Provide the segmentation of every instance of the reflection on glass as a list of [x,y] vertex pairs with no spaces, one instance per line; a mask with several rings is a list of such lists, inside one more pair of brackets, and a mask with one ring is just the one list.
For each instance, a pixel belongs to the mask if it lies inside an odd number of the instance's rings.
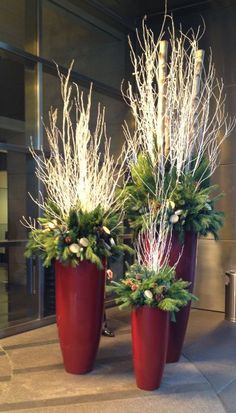
[[42,30],[42,57],[55,61],[59,64],[68,67],[72,59],[75,59],[75,70],[85,75],[119,89],[121,81],[124,77],[125,69],[125,49],[127,41],[125,36],[121,33],[115,34],[103,27],[101,23],[95,25],[77,15],[70,13],[46,0],[43,0]]
[[8,193],[7,184],[7,171],[1,170],[0,168],[0,212],[1,210],[0,219],[0,240],[2,240],[6,239],[7,232],[8,216],[8,204],[7,191]]
[[128,109],[126,104],[123,102],[98,93],[93,93],[93,106],[96,111],[98,103],[99,103],[106,108],[105,116],[107,128],[107,134],[111,139],[111,151],[115,157],[119,156],[123,142],[124,142],[124,136],[123,132],[122,125],[125,119],[127,120]]
[[13,325],[17,323],[24,322],[37,318],[38,314],[38,307],[37,284],[36,270],[31,260],[26,260],[24,257],[24,245],[18,245],[5,248],[5,255],[1,254],[0,269],[0,328],[4,328]]
[[6,151],[4,152],[0,152],[0,241],[7,240],[23,240],[27,239],[27,230],[20,222],[23,216],[27,216],[36,217],[38,214],[37,207],[28,195],[29,191],[32,195],[32,196],[37,197],[37,182],[34,173],[35,164],[30,154],[22,152]]
[[0,5],[0,41],[6,42],[16,47],[24,49],[25,43],[25,0],[1,0]]
[[[0,241],[6,239],[7,237],[8,223],[8,184],[7,180],[6,159],[6,152],[2,151],[0,151]],[[4,247],[0,247],[0,265],[4,263],[6,259],[6,252]],[[0,275],[0,279],[2,276],[4,275]],[[0,310],[1,312],[1,307]]]
[[50,267],[46,268],[44,268],[44,275],[45,279],[44,286],[44,316],[47,316],[55,314],[55,268],[53,263]]
[[0,87],[1,91],[0,98],[0,143],[3,143],[28,146],[30,142],[30,136],[34,140],[36,136],[36,97],[34,93],[35,71],[34,65],[25,65],[15,59],[5,52],[1,51],[0,54]]
[[27,239],[27,230],[20,222],[22,215],[35,217],[37,214],[37,209],[34,203],[30,199],[28,195],[28,190],[34,196],[36,196],[37,190],[36,179],[34,173],[34,162],[31,155],[23,152],[5,151],[1,150],[0,153],[0,328],[2,328],[20,322],[29,320],[37,317],[37,305],[38,299],[36,294],[37,290],[36,277],[36,269],[31,260],[26,260],[24,256],[25,242],[21,241]]

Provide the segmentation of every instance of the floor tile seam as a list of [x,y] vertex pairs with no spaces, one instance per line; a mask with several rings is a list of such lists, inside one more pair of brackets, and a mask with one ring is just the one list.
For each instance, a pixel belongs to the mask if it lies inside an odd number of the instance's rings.
[[34,366],[23,368],[14,368],[12,373],[17,375],[20,374],[37,373],[47,371],[51,371],[61,369],[63,369],[63,363],[54,363],[56,364],[38,366]]
[[120,324],[121,329],[123,326],[127,326],[128,325],[127,320],[123,320],[125,319],[115,317],[115,318],[111,316],[110,318],[108,315],[108,320],[109,326],[111,323],[111,326],[113,322],[117,322],[121,324],[123,325],[121,326]]
[[1,353],[4,353],[4,357],[5,356],[8,363],[8,364],[10,371],[10,375],[8,375],[12,377],[13,375],[13,370],[14,368],[13,363],[10,356],[6,350],[0,345],[0,349]]
[[[50,340],[37,342],[30,342],[19,344],[8,344],[4,345],[4,343],[1,347],[7,351],[9,351],[33,347],[43,346],[55,344],[59,344],[59,339],[54,339]],[[120,331],[118,330],[117,329],[117,334],[125,335],[131,332],[131,330],[129,329],[125,329]],[[0,357],[4,352],[0,351]]]
[[[5,411],[25,410],[43,407],[50,407],[76,405],[80,405],[92,403],[98,403],[108,401],[128,400],[132,400],[141,398],[146,397],[153,397],[160,398],[163,396],[185,393],[184,390],[179,392],[174,391],[170,392],[170,389],[158,389],[155,391],[143,391],[131,385],[129,389],[126,385],[126,390],[117,391],[93,393],[82,395],[78,395],[59,398],[43,399],[14,402],[13,403],[9,402],[0,404],[0,411]],[[190,391],[186,393],[192,393],[199,394],[199,390],[197,391],[190,390]],[[201,393],[205,392],[209,392],[209,389],[202,389]]]
[[219,397],[224,408],[226,412],[226,413],[233,413],[235,412],[235,410],[232,412],[232,410],[230,411],[228,410],[227,405],[226,405],[224,400],[222,399],[221,398],[220,394],[217,396]]
[[232,378],[229,382],[225,384],[218,390],[217,389],[217,394],[221,395],[219,394],[223,392],[221,391],[223,391],[234,382],[236,381],[236,377]]
[[4,344],[0,347],[7,351],[9,351],[21,349],[33,347],[43,346],[60,343],[58,339],[53,339],[51,340],[36,342],[30,342],[19,344],[14,344],[4,345]]
[[131,334],[131,329],[129,328],[130,329],[119,330],[121,331],[116,330],[118,331],[115,330],[115,333],[118,335],[126,335]]
[[196,362],[192,361],[183,351],[183,356],[196,368],[201,375],[206,381],[209,385],[213,393],[215,394],[219,401],[222,406],[222,407],[225,411],[225,413],[228,413],[224,404],[216,390],[213,386],[209,379],[207,377],[195,363]]
[[[10,378],[2,383],[6,384],[10,384],[13,379],[14,375],[13,370],[13,363],[10,357],[10,356],[6,350],[0,345],[0,351],[4,353],[8,362],[9,367],[10,371],[10,374],[7,376]],[[3,392],[5,398],[8,393],[9,393],[10,389],[10,385],[8,385],[4,388]]]
[[11,381],[11,376],[9,375],[3,375],[5,376],[0,376],[0,382],[2,383],[3,381],[3,383]]
[[[105,401],[112,401],[126,399],[132,399],[139,396],[152,396],[152,394],[146,393],[143,394],[142,391],[132,386],[131,388],[124,391],[118,392],[111,392],[103,393],[105,392],[95,393],[91,393],[82,395],[78,395],[72,396],[47,399],[30,400],[26,401],[14,402],[13,403],[9,402],[0,404],[0,411],[13,411],[17,409],[25,410],[35,408],[45,407],[68,406],[74,404],[79,405],[93,403],[97,403]],[[130,392],[134,392],[134,397],[130,396]],[[112,394],[114,397],[112,398]]]
[[[54,364],[44,365],[38,366],[34,366],[22,368],[13,368],[13,374],[26,374],[30,373],[47,371],[54,370],[63,369],[63,363],[56,363]],[[132,353],[130,353],[130,354],[122,356],[113,356],[108,358],[97,359],[95,363],[97,367],[101,367],[105,365],[105,363],[113,364],[128,361],[132,362]]]

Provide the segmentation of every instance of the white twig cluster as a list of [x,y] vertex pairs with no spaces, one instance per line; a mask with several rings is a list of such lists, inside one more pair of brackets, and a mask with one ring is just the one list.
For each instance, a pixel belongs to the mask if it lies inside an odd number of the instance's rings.
[[[202,35],[200,27],[196,33],[191,28],[186,34],[180,29],[176,34],[173,19],[169,16],[165,16],[163,27],[157,40],[156,40],[152,31],[148,28],[143,19],[142,36],[137,32],[138,45],[141,50],[140,55],[135,51],[129,39],[131,61],[134,69],[134,86],[129,81],[127,90],[123,90],[123,96],[130,107],[135,121],[134,132],[125,124],[124,128],[126,139],[132,151],[132,159],[135,163],[139,152],[148,153],[153,163],[164,167],[167,158],[171,168],[176,168],[178,178],[190,170],[194,173],[198,167],[203,157],[207,157],[211,176],[214,172],[218,164],[220,147],[235,125],[235,119],[230,119],[225,111],[225,104],[224,85],[222,79],[217,79],[211,53],[207,63],[204,65],[204,51],[199,48],[199,41]],[[163,40],[165,21],[167,17],[170,19],[170,27],[168,31],[169,42]],[[169,57],[167,51],[169,45]]]
[[163,204],[158,213],[158,216],[152,209],[152,205],[149,205],[150,213],[145,221],[145,229],[139,233],[135,248],[137,256],[137,260],[139,264],[143,264],[150,270],[152,270],[158,273],[161,269],[169,265],[169,259],[171,247],[171,231],[167,223],[167,203]]
[[[115,193],[118,183],[124,175],[126,154],[124,147],[119,158],[116,161],[110,152],[110,139],[107,138],[104,118],[106,109],[98,107],[95,129],[91,133],[90,124],[92,86],[89,91],[86,104],[83,92],[74,84],[69,83],[73,63],[65,76],[58,71],[61,84],[61,93],[63,104],[62,127],[58,127],[58,111],[51,109],[49,113],[49,126],[45,128],[48,140],[50,157],[42,149],[40,155],[31,147],[31,152],[36,162],[36,175],[46,188],[46,202],[42,196],[36,202],[42,209],[54,214],[48,205],[48,201],[52,201],[60,210],[63,217],[67,217],[71,209],[77,206],[83,211],[90,212],[99,206],[106,212],[121,208]],[[72,121],[72,111],[75,111],[75,122]],[[72,99],[73,90],[76,96]],[[104,149],[102,153],[101,144]]]

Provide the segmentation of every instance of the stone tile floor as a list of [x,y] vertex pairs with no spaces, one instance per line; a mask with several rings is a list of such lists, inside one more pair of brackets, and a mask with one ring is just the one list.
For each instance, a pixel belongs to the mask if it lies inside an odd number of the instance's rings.
[[161,388],[152,392],[142,391],[136,388],[132,367],[131,346],[129,316],[127,312],[121,312],[116,308],[112,308],[107,311],[109,323],[116,333],[115,338],[102,337],[95,367],[91,373],[84,375],[72,375],[64,372],[57,336],[56,326],[52,325],[0,340],[0,412],[50,413],[54,412],[83,413],[135,413],[139,412],[172,413],[236,413],[236,325],[224,321],[222,313],[192,310],[183,356],[179,363],[166,366]]

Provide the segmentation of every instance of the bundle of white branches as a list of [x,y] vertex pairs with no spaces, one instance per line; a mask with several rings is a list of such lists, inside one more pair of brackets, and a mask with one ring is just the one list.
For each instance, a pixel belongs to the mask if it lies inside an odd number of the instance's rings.
[[[76,84],[70,84],[70,77],[73,61],[66,76],[58,72],[61,84],[61,94],[63,103],[62,128],[58,127],[58,110],[51,109],[49,113],[49,126],[45,127],[47,136],[50,156],[41,149],[40,153],[31,148],[31,152],[36,163],[36,175],[43,184],[46,191],[45,199],[41,194],[39,199],[34,200],[41,209],[60,219],[49,206],[51,202],[59,208],[63,220],[67,217],[71,209],[78,207],[84,212],[89,212],[100,206],[105,213],[121,210],[121,197],[117,197],[116,192],[117,187],[122,181],[124,176],[127,150],[123,147],[119,158],[115,160],[110,150],[111,139],[106,136],[105,109],[98,106],[95,130],[91,133],[90,124],[92,87],[90,87],[86,104],[83,93]],[[26,220],[28,227],[33,228],[35,223]],[[72,122],[72,111],[75,111],[75,123]],[[71,98],[73,89],[76,93],[74,99]]]
[[[150,270],[154,270],[157,274],[163,268],[169,265],[169,261],[172,241],[172,231],[168,224],[167,225],[168,220],[167,216],[168,212],[168,202],[164,202],[159,210],[157,215],[155,210],[153,210],[153,206],[149,202],[149,212],[144,219],[143,230],[139,232],[137,240],[134,246],[136,254],[137,262],[142,265],[144,264]],[[181,256],[182,251],[173,266],[175,268]]]
[[[209,164],[209,176],[213,174],[218,164],[220,147],[235,125],[235,118],[230,119],[225,111],[225,100],[223,79],[217,79],[211,53],[208,62],[204,65],[204,51],[199,48],[199,41],[202,35],[200,26],[196,33],[191,28],[187,33],[183,33],[181,29],[176,33],[172,17],[165,15],[163,25],[159,36],[156,41],[153,31],[146,26],[144,18],[142,28],[142,37],[136,30],[138,45],[141,50],[140,55],[135,51],[129,38],[131,60],[134,70],[134,84],[128,81],[128,89],[122,91],[124,99],[130,107],[135,122],[134,131],[130,130],[127,124],[123,125],[126,139],[131,150],[131,161],[135,163],[139,152],[148,153],[154,165],[158,162],[160,166],[164,167],[167,158],[171,168],[176,168],[178,178],[190,170],[195,172],[203,158],[207,157]],[[167,17],[170,21],[170,27],[168,31],[169,42],[163,39],[165,35],[164,28]],[[171,47],[168,56],[168,45]]]

